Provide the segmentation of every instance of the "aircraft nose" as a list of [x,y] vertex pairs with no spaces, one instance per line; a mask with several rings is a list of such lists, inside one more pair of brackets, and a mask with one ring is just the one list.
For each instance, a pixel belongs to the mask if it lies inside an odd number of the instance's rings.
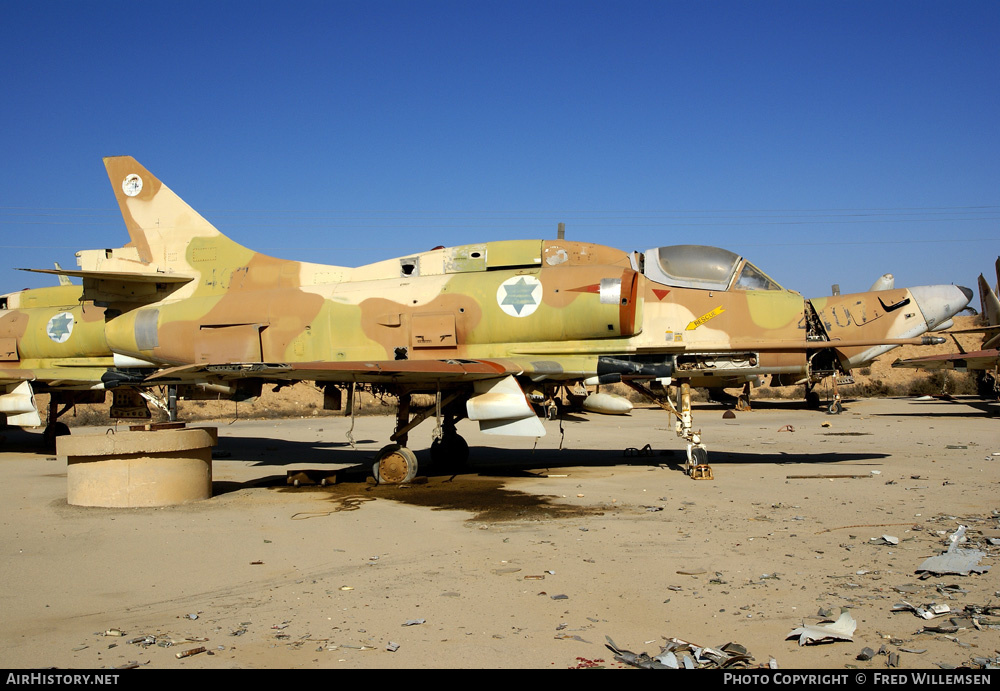
[[934,286],[921,286],[909,289],[930,330],[939,325],[966,307],[972,298],[973,292],[969,288],[952,285],[938,285]]

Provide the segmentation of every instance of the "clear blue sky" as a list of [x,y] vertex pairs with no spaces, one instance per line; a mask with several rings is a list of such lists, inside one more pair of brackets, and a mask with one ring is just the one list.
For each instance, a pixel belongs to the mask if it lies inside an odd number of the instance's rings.
[[248,247],[286,258],[354,266],[442,245],[519,238],[554,238],[558,221],[565,221],[569,238],[640,250],[667,244],[711,244],[743,253],[785,286],[812,296],[826,294],[834,282],[845,292],[866,290],[881,273],[894,272],[898,286],[947,282],[971,286],[1000,253],[1000,2],[706,1],[525,2],[511,1],[147,2],[0,2],[0,234],[0,292],[53,283],[52,278],[14,271],[13,267],[74,267],[75,250],[119,246],[128,240],[100,159],[108,155],[131,154],[224,232]]

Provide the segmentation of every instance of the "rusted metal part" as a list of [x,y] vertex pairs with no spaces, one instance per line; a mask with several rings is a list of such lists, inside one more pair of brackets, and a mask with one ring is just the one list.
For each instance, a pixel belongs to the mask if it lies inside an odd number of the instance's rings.
[[390,444],[379,451],[376,457],[373,470],[376,480],[381,484],[404,484],[410,482],[415,478],[417,470],[417,459],[411,450],[399,444]]
[[699,480],[714,480],[714,475],[710,466],[705,464],[701,464],[694,467],[691,472],[692,479]]

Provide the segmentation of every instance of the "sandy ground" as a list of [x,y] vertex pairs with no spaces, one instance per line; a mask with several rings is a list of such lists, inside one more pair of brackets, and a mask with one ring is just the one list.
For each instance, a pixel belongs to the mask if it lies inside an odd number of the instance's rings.
[[[993,614],[948,621],[965,607],[1000,604],[999,573],[921,577],[916,568],[947,547],[947,535],[964,524],[974,546],[999,535],[1000,420],[968,401],[850,400],[842,416],[798,409],[792,401],[757,402],[754,410],[724,420],[722,407],[700,403],[694,420],[708,442],[715,480],[694,482],[679,470],[682,454],[665,413],[640,408],[627,418],[592,416],[547,423],[548,435],[538,441],[483,435],[468,420],[459,426],[474,454],[468,473],[439,476],[425,463],[427,481],[406,488],[378,487],[344,469],[333,487],[289,487],[287,471],[364,466],[391,433],[391,417],[358,418],[355,450],[345,440],[350,421],[342,418],[220,422],[211,500],[154,510],[86,508],[66,504],[66,460],[40,452],[36,435],[8,429],[0,449],[0,611],[0,667],[112,668],[133,662],[149,668],[566,668],[595,664],[621,668],[605,645],[606,636],[625,649],[656,654],[668,636],[710,646],[740,642],[760,665],[773,658],[782,669],[885,668],[889,657],[855,660],[864,647],[898,654],[901,669],[970,665],[975,658],[997,658],[1000,641]],[[800,646],[788,633],[847,607],[858,625],[852,641]],[[953,614],[929,621],[891,608],[904,600],[915,605],[947,604]],[[410,434],[413,449],[428,447],[432,423]],[[622,449],[647,444],[655,455],[626,457]],[[994,565],[1000,547],[984,546],[983,566]],[[199,647],[207,651],[179,660],[176,653]],[[72,434],[103,433],[105,428],[76,428]],[[921,632],[932,625],[949,632]]]

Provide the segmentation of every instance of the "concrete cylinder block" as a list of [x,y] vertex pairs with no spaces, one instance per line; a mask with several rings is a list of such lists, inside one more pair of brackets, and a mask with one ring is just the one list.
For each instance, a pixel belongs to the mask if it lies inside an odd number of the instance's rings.
[[114,434],[73,435],[57,437],[57,454],[67,458],[67,500],[70,505],[107,507],[149,507],[173,505],[210,498],[212,491],[212,466],[211,449],[217,442],[217,428],[193,428],[153,431],[119,431]]

